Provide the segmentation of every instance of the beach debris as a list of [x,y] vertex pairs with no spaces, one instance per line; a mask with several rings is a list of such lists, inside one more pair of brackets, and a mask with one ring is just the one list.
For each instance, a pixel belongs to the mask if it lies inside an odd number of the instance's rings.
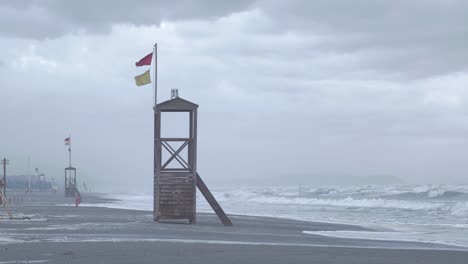
[[31,218],[26,216],[22,217],[13,217],[12,220],[31,220]]

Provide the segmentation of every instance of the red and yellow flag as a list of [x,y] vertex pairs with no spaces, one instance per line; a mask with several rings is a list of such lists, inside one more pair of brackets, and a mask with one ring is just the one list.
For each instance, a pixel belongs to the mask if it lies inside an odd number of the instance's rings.
[[151,83],[150,72],[148,69],[146,72],[140,75],[134,77],[137,86],[142,86]]
[[151,65],[152,58],[153,54],[153,52],[147,55],[139,61],[135,63],[137,67],[147,65]]

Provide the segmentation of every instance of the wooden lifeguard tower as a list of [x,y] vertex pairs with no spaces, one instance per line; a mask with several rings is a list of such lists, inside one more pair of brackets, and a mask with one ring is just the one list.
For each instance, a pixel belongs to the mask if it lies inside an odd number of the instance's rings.
[[76,168],[72,166],[72,155],[71,140],[71,136],[70,136],[66,138],[65,139],[65,145],[68,146],[69,160],[69,166],[65,168],[64,187],[64,193],[65,197],[76,197],[77,193],[79,196],[79,193],[77,189],[76,172]]
[[[172,95],[170,100],[157,104],[155,109],[154,162],[154,219],[156,222],[167,219],[188,219],[190,223],[196,223],[196,192],[197,186],[225,226],[231,226],[231,222],[200,177],[197,171],[197,113],[198,105],[178,97],[177,90],[173,90]],[[161,115],[166,112],[176,112],[188,114],[189,120],[189,132],[187,137],[161,137]]]
[[6,166],[10,163],[8,162],[10,161],[5,158],[4,157],[1,161],[2,167],[3,165],[3,178],[0,178],[0,193],[1,191],[0,198],[0,204],[4,204],[3,203],[4,198],[6,201],[6,187],[7,183],[6,174]]
[[10,219],[11,220],[13,219],[13,215],[8,201],[6,197],[6,186],[7,182],[6,177],[6,166],[8,163],[8,161],[5,157],[2,161],[3,169],[3,178],[0,178],[0,205],[2,205],[5,209],[7,212]]
[[4,204],[3,203],[3,200],[6,200],[5,194],[6,184],[4,183],[4,179],[0,178],[0,205]]
[[71,166],[65,168],[65,178],[64,191],[65,197],[75,197],[77,189],[76,188],[76,168]]

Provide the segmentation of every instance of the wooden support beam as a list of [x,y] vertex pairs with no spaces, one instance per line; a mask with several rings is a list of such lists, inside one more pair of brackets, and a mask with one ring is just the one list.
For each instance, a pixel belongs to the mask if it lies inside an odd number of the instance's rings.
[[197,172],[196,184],[198,188],[220,219],[225,226],[232,226],[232,223],[221,207],[216,200],[206,185],[203,181],[198,173]]
[[[190,166],[178,153],[175,157],[175,158],[184,169],[189,169],[190,167]],[[176,151],[169,143],[162,141],[162,144],[166,149],[169,153],[170,154],[173,156],[175,155]],[[189,147],[190,149],[190,144]]]
[[190,138],[160,138],[161,141],[178,141],[187,142],[191,140]]
[[[187,141],[183,143],[176,152],[172,153],[171,157],[162,165],[162,169],[164,169],[172,160],[178,156],[179,156],[179,153],[187,146],[189,142]],[[163,144],[170,153],[171,151]],[[185,167],[182,163],[181,165]],[[183,168],[186,169],[188,168]]]

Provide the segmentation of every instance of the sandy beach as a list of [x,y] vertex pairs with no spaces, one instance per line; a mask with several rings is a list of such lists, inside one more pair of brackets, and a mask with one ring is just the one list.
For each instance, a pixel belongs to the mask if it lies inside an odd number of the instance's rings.
[[29,216],[32,220],[7,220],[5,210],[0,211],[0,263],[161,263],[165,262],[176,263],[466,263],[468,252],[463,248],[434,244],[408,242],[338,238],[307,234],[303,231],[331,231],[335,230],[364,231],[373,231],[357,226],[301,221],[263,217],[231,215],[234,227],[224,227],[214,214],[198,214],[198,224],[192,225],[181,222],[154,223],[151,212],[144,211],[102,208],[91,205],[110,201],[99,194],[86,194],[84,200],[85,206],[75,207],[71,205],[74,200],[63,198],[61,194],[35,193],[32,200],[13,205],[16,217]]
[[0,2],[0,202],[0,264],[29,263],[64,263],[261,264],[351,264],[468,264],[468,28],[468,1],[386,1],[364,0],[357,1],[253,0],[227,1],[190,0],[156,1],[110,1],[13,0]]

